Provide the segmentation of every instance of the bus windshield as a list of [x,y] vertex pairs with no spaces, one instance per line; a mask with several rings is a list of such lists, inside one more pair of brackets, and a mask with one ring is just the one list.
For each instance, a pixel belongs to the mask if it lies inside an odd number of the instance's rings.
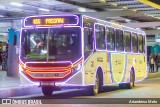
[[43,60],[56,61],[76,61],[76,59],[81,57],[81,39],[80,28],[76,27],[78,28],[44,28],[28,29],[24,29],[22,30],[21,39],[21,59],[24,60]]

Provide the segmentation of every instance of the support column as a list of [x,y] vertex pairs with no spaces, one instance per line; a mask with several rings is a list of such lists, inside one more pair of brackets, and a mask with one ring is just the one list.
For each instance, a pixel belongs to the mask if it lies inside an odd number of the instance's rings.
[[[10,28],[12,29],[9,29],[9,34],[8,49],[8,67],[7,76],[16,77],[18,76],[18,53],[16,53],[16,46],[18,45],[19,38],[18,40],[19,32],[14,29]],[[15,34],[17,37],[17,41],[16,39],[17,43],[17,44],[14,44],[14,38]]]

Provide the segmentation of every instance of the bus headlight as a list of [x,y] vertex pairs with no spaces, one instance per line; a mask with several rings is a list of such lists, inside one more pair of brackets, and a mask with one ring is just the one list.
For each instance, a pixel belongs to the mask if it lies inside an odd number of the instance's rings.
[[23,71],[22,67],[19,63],[19,71]]
[[82,64],[79,64],[73,68],[72,71],[73,73],[80,70],[82,68]]
[[24,69],[23,65],[19,64],[19,71],[23,71],[21,72],[25,71],[25,67]]

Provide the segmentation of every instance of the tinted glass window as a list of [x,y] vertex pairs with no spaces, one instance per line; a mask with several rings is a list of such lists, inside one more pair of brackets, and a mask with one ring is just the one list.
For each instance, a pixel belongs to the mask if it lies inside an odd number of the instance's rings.
[[132,33],[132,51],[136,53],[138,52],[138,48],[137,35],[134,33]]
[[125,52],[130,52],[131,50],[131,34],[128,32],[124,32],[124,44]]
[[40,59],[46,60],[48,56],[49,61],[50,60],[68,60],[75,61],[76,59],[76,58],[80,57],[81,53],[81,39],[80,28],[49,28],[51,29],[43,28],[39,28],[35,29],[26,29],[22,30],[21,47],[21,57],[29,60],[30,59],[39,60],[37,59],[42,60]]
[[124,51],[123,38],[123,31],[122,30],[118,30],[117,28],[116,33],[116,50],[119,51]]
[[113,51],[115,50],[115,33],[113,28],[106,28],[107,42],[107,49]]
[[96,48],[99,49],[106,49],[105,42],[105,27],[104,26],[96,25],[95,29],[96,37]]
[[139,35],[138,38],[138,49],[140,53],[143,53],[143,39],[142,35]]
[[85,28],[84,31],[84,54],[85,58],[89,56],[93,51],[93,41],[92,32],[92,28]]
[[143,36],[143,51],[145,54],[145,36]]

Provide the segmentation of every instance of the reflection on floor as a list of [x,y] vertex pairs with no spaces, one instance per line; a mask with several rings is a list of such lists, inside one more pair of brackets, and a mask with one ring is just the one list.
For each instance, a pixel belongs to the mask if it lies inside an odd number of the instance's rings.
[[19,77],[8,77],[7,75],[7,71],[0,71],[0,88],[4,88],[15,87],[20,86],[20,81]]

